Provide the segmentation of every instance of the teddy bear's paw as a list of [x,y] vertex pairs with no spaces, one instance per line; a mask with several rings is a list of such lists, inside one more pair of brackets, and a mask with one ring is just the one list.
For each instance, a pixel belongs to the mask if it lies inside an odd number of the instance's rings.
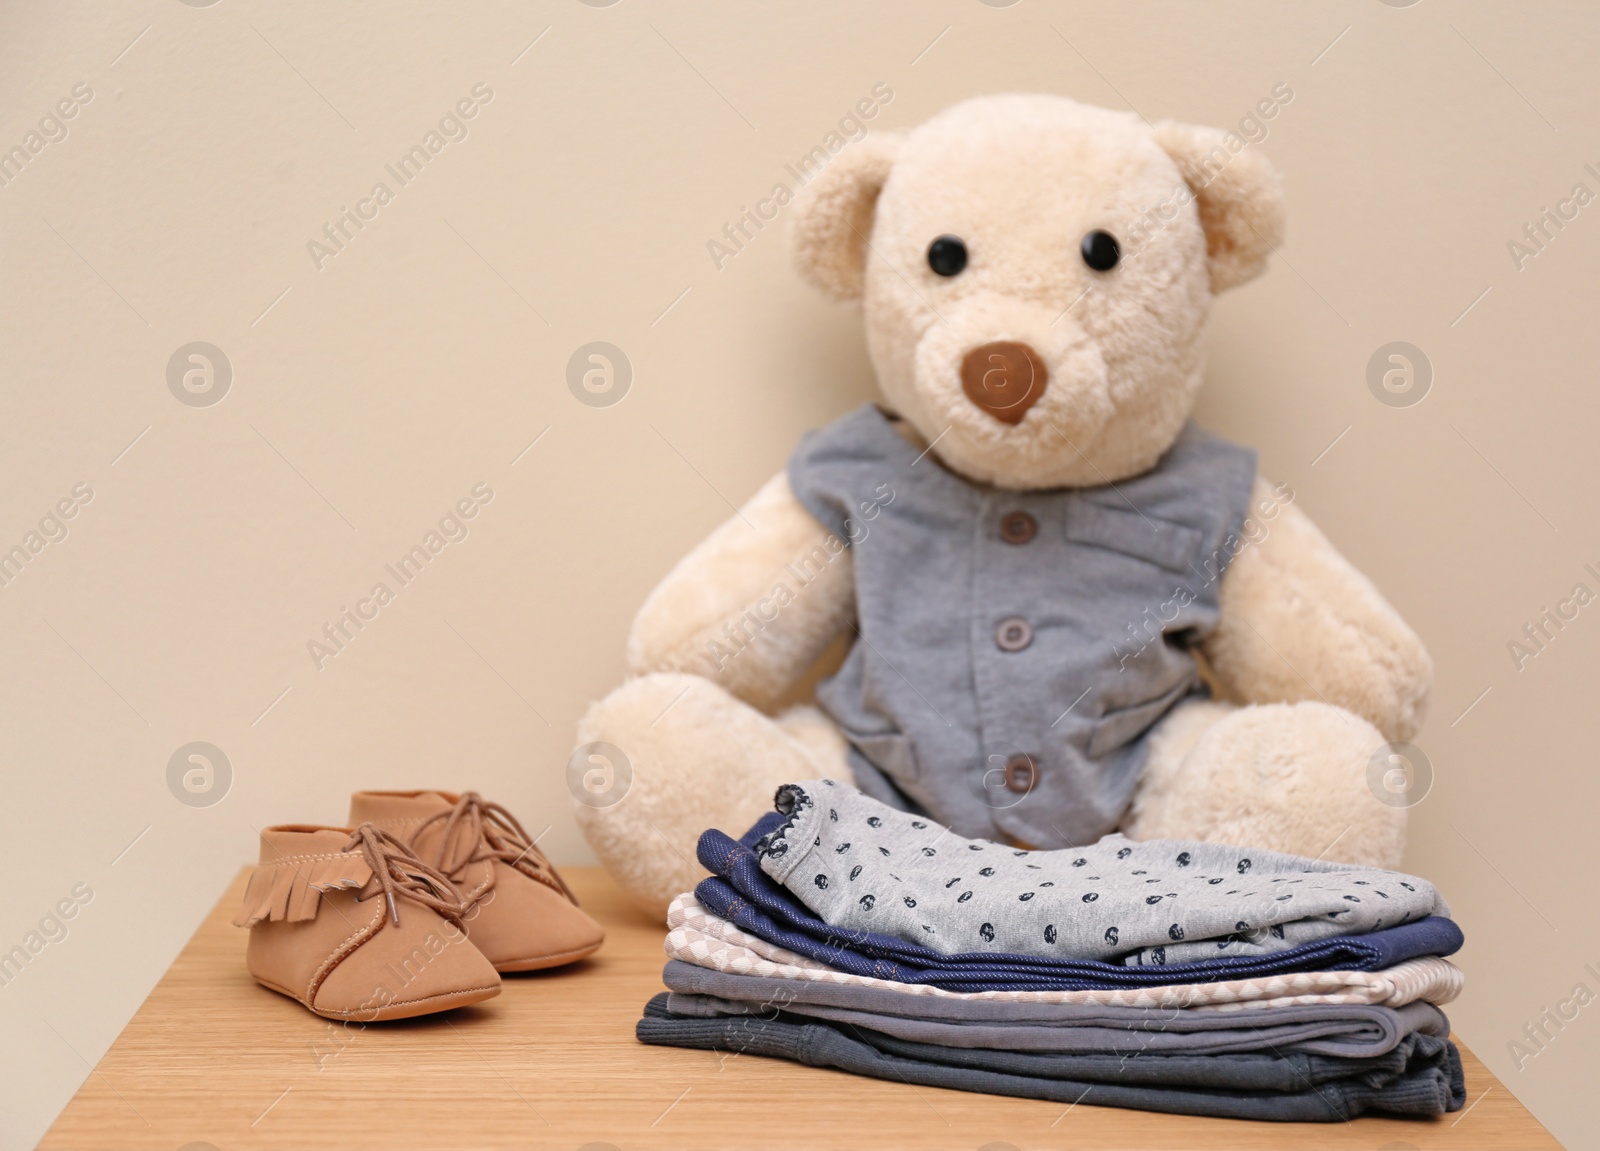
[[1386,804],[1369,788],[1368,771],[1373,754],[1385,744],[1377,728],[1349,711],[1319,702],[1242,707],[1213,719],[1178,761],[1154,763],[1145,783],[1157,790],[1136,799],[1135,815],[1126,830],[1134,838],[1190,838],[1268,849],[1309,857],[1390,868],[1398,867],[1404,850],[1405,809]]
[[692,889],[707,873],[695,856],[702,832],[713,827],[737,838],[770,808],[776,787],[791,780],[815,778],[831,753],[838,760],[826,774],[849,778],[841,739],[831,745],[819,716],[792,714],[775,721],[701,676],[659,672],[629,680],[589,710],[579,725],[579,747],[573,756],[579,778],[592,760],[603,787],[573,787],[578,824],[603,866],[646,913],[663,918],[671,898]]

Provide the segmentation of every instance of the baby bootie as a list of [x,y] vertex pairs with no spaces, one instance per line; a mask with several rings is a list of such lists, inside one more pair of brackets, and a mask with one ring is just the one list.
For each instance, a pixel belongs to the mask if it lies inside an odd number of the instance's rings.
[[369,823],[352,829],[296,825],[270,827],[261,832],[260,862],[251,878],[236,925],[251,928],[246,960],[251,975],[264,986],[293,998],[321,1017],[368,1022],[406,1018],[479,1002],[500,993],[501,981],[490,963],[472,944],[461,926],[463,903],[446,876],[417,859],[402,842]]
[[419,856],[450,878],[460,892],[465,909],[462,918],[472,942],[501,973],[536,970],[569,963],[595,952],[604,940],[603,930],[582,910],[562,879],[509,810],[470,791],[462,794],[423,790],[402,792],[364,791],[352,796],[351,821],[370,821],[404,842]]

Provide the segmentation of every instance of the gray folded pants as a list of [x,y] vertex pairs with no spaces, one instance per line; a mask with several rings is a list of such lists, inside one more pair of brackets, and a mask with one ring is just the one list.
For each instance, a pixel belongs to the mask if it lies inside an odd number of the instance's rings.
[[[1054,1056],[1053,1074],[1041,1072],[1034,1056],[990,1051],[982,1057],[1007,1064],[1007,1068],[966,1065],[916,1057],[862,1031],[776,1012],[774,1017],[680,1017],[669,1011],[665,994],[650,1001],[635,1031],[641,1042],[789,1059],[810,1066],[832,1068],[897,1082],[1076,1104],[1080,1102],[1179,1114],[1262,1120],[1328,1122],[1348,1120],[1369,1111],[1426,1116],[1459,1109],[1465,1104],[1465,1087],[1458,1051],[1440,1037],[1413,1035],[1403,1042],[1410,1045],[1400,1060],[1369,1060],[1365,1072],[1309,1083],[1304,1090],[1264,1090],[1243,1082],[1219,1089],[1182,1083],[1159,1084],[1111,1074],[1102,1061],[1100,1078],[1069,1077],[1067,1060],[1082,1060],[1084,1056]],[[1203,1056],[1185,1062],[1218,1066],[1240,1056]],[[1140,1066],[1147,1056],[1125,1060],[1127,1067]]]
[[1065,1053],[1210,1055],[1255,1052],[1291,1052],[1367,1059],[1393,1050],[1406,1035],[1418,1033],[1444,1038],[1449,1034],[1449,1021],[1439,1008],[1420,1001],[1398,1008],[1369,1005],[1325,1005],[1229,1011],[1025,1003],[917,995],[868,986],[727,974],[672,960],[664,968],[663,979],[672,994],[669,1010],[679,1016],[771,1016],[778,1010],[865,1028],[903,1040],[953,1047]]

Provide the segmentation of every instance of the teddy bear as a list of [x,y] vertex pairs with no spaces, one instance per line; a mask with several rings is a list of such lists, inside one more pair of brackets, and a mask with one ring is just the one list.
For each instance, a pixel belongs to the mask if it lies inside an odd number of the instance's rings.
[[[791,207],[795,257],[801,276],[836,300],[859,301],[882,399],[807,435],[787,465],[669,572],[640,609],[627,641],[627,680],[582,717],[575,760],[624,758],[629,778],[606,801],[577,803],[578,823],[600,860],[638,905],[655,915],[702,876],[695,841],[711,826],[737,835],[770,808],[775,787],[795,779],[833,778],[956,831],[1030,850],[1081,846],[1109,833],[1218,842],[1392,868],[1403,854],[1406,809],[1369,782],[1369,767],[1421,726],[1433,671],[1424,645],[1370,582],[1335,550],[1284,486],[1258,473],[1254,452],[1203,430],[1189,418],[1204,374],[1203,340],[1213,297],[1262,273],[1282,238],[1285,215],[1280,182],[1267,160],[1234,133],[1092,107],[1056,95],[970,98],[907,132],[875,132],[832,159]],[[806,697],[816,666],[832,647],[838,667]]]

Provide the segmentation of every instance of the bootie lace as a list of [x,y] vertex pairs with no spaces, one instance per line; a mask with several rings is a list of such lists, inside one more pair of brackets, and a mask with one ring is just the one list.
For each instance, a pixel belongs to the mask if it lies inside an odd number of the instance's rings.
[[[410,838],[413,846],[420,841],[425,830],[440,820],[444,822],[443,832],[433,861],[435,868],[449,876],[458,877],[468,865],[489,860],[498,860],[557,891],[575,905],[579,902],[517,819],[502,805],[486,800],[477,791],[464,792],[451,810],[437,813],[420,824]],[[487,891],[494,883],[493,868],[482,890]]]
[[401,841],[368,821],[357,827],[343,848],[346,853],[360,850],[372,872],[372,877],[362,888],[358,898],[364,900],[382,891],[386,900],[391,922],[399,926],[396,895],[431,909],[447,918],[458,922],[466,910],[454,886],[446,874],[422,861]]

